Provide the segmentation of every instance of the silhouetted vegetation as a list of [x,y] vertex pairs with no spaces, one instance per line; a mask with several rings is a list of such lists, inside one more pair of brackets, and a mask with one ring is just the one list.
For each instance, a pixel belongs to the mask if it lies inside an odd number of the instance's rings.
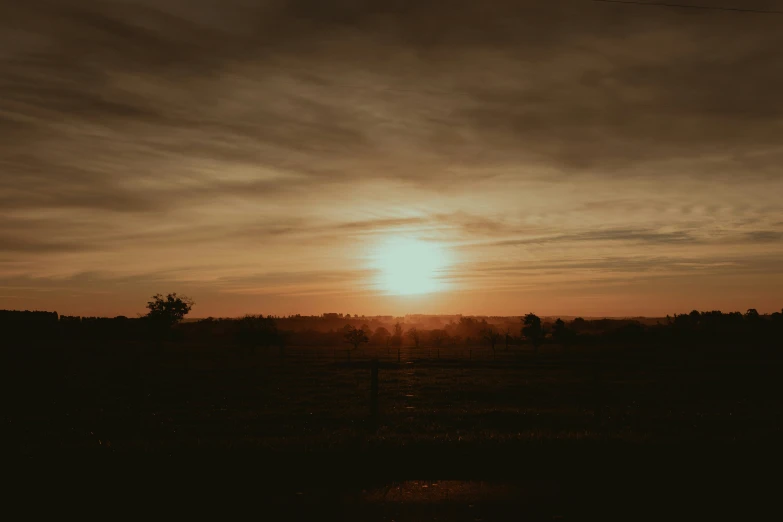
[[191,310],[194,303],[191,299],[185,296],[178,297],[176,293],[169,294],[164,298],[161,294],[157,294],[151,298],[152,300],[147,303],[148,313],[145,317],[152,322],[169,327],[181,322],[184,318]]
[[572,344],[576,337],[576,332],[565,323],[562,319],[558,318],[553,326],[551,335],[553,342],[554,342],[562,346],[565,350]]
[[378,327],[374,332],[371,338],[371,342],[376,345],[381,345],[385,346],[389,343],[391,336],[390,332],[384,327]]
[[[262,316],[184,320],[184,313],[164,322],[172,335],[155,337],[155,322],[146,317],[97,318],[60,316],[44,312],[0,312],[4,377],[17,399],[7,412],[14,446],[30,454],[45,448],[99,448],[103,451],[155,448],[219,448],[264,445],[289,448],[350,448],[376,432],[367,425],[370,361],[379,358],[377,444],[385,448],[441,447],[483,453],[488,443],[518,451],[531,441],[552,441],[580,445],[590,441],[760,441],[777,437],[783,427],[778,413],[781,382],[778,375],[783,359],[783,313],[760,314],[750,309],[744,313],[698,312],[656,319],[596,319],[584,318],[419,316],[396,317]],[[378,348],[406,338],[391,351]],[[149,350],[159,343],[166,349]]]
[[421,340],[421,336],[417,328],[413,327],[406,332],[406,334],[413,344],[415,348],[419,349]]
[[447,332],[443,329],[435,329],[430,332],[429,339],[431,345],[439,348],[449,342],[450,338]]
[[359,346],[364,343],[368,343],[369,339],[365,330],[360,328],[358,329],[350,325],[346,325],[344,337],[346,342],[352,345],[354,349],[358,349]]
[[398,322],[393,325],[393,333],[391,339],[391,344],[395,346],[399,346],[402,344],[403,330],[403,326]]
[[[353,349],[357,350],[361,344],[368,343],[369,339],[366,332],[364,328],[360,328],[358,329],[350,325],[346,325],[344,329],[344,339],[346,343],[352,345]],[[350,350],[348,353],[350,359]]]
[[236,332],[236,338],[239,344],[240,344],[253,354],[258,347],[267,348],[272,345],[277,344],[281,347],[281,355],[283,346],[281,334],[277,329],[275,321],[272,317],[266,317],[259,315],[247,315],[238,321]]
[[493,358],[496,354],[496,345],[503,337],[495,328],[490,326],[482,330],[482,336],[483,340],[487,342],[490,346],[493,353]]
[[523,317],[519,336],[513,336],[513,318],[492,318],[458,317],[430,329],[425,322],[413,323],[405,330],[403,323],[390,317],[376,318],[349,318],[353,323],[346,324],[344,315],[337,318],[342,324],[338,327],[331,318],[323,316],[296,316],[280,317],[249,315],[237,319],[213,318],[183,321],[194,303],[189,299],[170,294],[165,297],[157,295],[148,303],[149,313],[141,318],[118,318],[61,316],[54,312],[0,310],[0,324],[8,336],[20,341],[48,338],[83,340],[142,341],[163,330],[171,333],[165,337],[169,341],[226,340],[250,352],[284,344],[299,346],[332,346],[347,340],[345,329],[355,331],[349,335],[363,336],[368,339],[352,346],[356,349],[363,344],[400,346],[404,337],[415,347],[444,347],[485,343],[493,350],[502,340],[505,350],[556,349],[632,344],[643,346],[664,346],[711,345],[740,350],[752,346],[771,345],[783,339],[783,312],[762,315],[753,309],[744,312],[698,311],[656,319],[545,319],[529,313]]
[[541,319],[534,314],[530,313],[523,318],[523,323],[524,325],[521,331],[522,335],[533,347],[537,351],[539,346],[544,342],[546,331],[542,326]]

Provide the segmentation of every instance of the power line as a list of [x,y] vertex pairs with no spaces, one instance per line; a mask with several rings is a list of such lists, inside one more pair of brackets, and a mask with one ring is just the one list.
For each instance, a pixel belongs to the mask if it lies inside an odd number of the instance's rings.
[[768,10],[726,7],[720,7],[699,5],[687,4],[665,3],[653,2],[646,2],[631,0],[588,0],[599,3],[609,3],[633,5],[638,5],[656,7],[669,7],[691,9],[711,10],[720,11],[738,12],[764,14],[783,14],[783,10]]

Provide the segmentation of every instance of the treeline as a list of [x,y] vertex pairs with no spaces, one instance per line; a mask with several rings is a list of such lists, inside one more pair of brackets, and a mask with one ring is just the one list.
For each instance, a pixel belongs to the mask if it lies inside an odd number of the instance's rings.
[[[404,325],[397,324],[398,331],[392,333],[382,327],[372,330],[362,327],[369,345],[397,344],[406,343],[412,346],[450,346],[484,344],[495,350],[527,345],[536,351],[553,345],[559,347],[609,345],[719,345],[740,348],[744,346],[783,346],[783,311],[761,316],[754,308],[745,313],[711,311],[669,316],[655,324],[648,324],[632,319],[604,319],[586,320],[578,317],[569,321],[544,321],[532,313],[518,319],[515,327],[507,323],[503,326],[488,323],[485,319],[463,317],[457,322],[451,322],[443,328],[423,330],[414,327],[404,331]],[[356,336],[350,332],[357,328],[345,325],[345,336]],[[313,335],[311,341],[317,345],[317,336]],[[339,332],[334,332],[336,338]]]
[[131,318],[120,316],[112,318],[100,317],[60,316],[55,312],[19,311],[0,310],[0,328],[3,338],[17,342],[44,340],[117,340],[140,341],[155,336],[159,330],[156,323],[145,318]]
[[207,319],[181,323],[183,313],[173,319],[152,313],[140,318],[119,317],[111,318],[60,316],[55,312],[0,311],[0,329],[5,340],[18,341],[43,339],[80,342],[99,341],[178,341],[198,343],[228,343],[251,351],[261,347],[294,345],[307,346],[331,346],[343,344],[385,346],[437,347],[485,344],[495,350],[524,346],[543,350],[550,345],[562,347],[607,344],[711,344],[741,346],[765,344],[783,346],[783,312],[763,315],[752,309],[744,313],[712,311],[670,316],[650,326],[636,320],[601,319],[589,320],[578,318],[568,321],[543,321],[533,313],[517,319],[507,318],[501,325],[489,323],[484,318],[460,317],[458,321],[451,320],[441,328],[426,329],[397,322],[389,328],[370,323],[359,324],[356,320],[328,330],[309,328],[293,330],[280,328],[281,319],[250,315],[236,319]]

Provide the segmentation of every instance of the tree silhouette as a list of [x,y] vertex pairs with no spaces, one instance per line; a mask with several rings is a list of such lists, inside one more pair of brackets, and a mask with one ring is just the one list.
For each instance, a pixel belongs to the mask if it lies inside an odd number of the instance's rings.
[[[571,328],[576,332],[584,331],[587,325],[587,321],[581,317],[576,317],[571,323]],[[670,322],[670,318],[667,314],[667,321]]]
[[[344,328],[344,338],[345,342],[351,344],[354,350],[358,349],[359,345],[363,343],[368,343],[369,339],[366,332],[362,329],[358,329],[348,324]],[[348,358],[350,361],[350,349],[348,352]]]
[[430,332],[429,340],[430,338],[430,343],[434,346],[439,348],[441,346],[449,340],[449,335],[445,330],[441,329],[435,329]]
[[504,332],[504,347],[505,351],[508,351],[509,347],[509,345],[512,341],[511,328],[506,328]]
[[552,337],[555,342],[563,346],[566,350],[573,341],[575,337],[575,331],[568,327],[562,319],[558,318],[554,324],[552,330]]
[[387,329],[383,327],[378,327],[373,334],[371,339],[373,344],[380,345],[385,345],[388,341],[391,335]]
[[276,342],[281,345],[281,352],[284,341],[278,329],[275,321],[271,316],[265,317],[262,315],[245,315],[239,322],[237,333],[237,341],[253,354],[258,346],[268,347]]
[[420,339],[421,339],[419,331],[414,327],[408,330],[407,335],[411,340],[414,344],[415,348],[419,349],[420,343]]
[[185,296],[179,296],[175,293],[171,293],[164,298],[161,293],[153,296],[146,306],[150,310],[145,317],[159,325],[172,326],[182,321],[185,315],[187,315],[195,304],[193,300]]
[[524,316],[523,321],[524,326],[521,331],[522,335],[532,344],[534,351],[538,352],[538,347],[542,344],[545,336],[545,331],[542,326],[540,318],[532,313],[530,313]]
[[449,340],[449,335],[445,329],[432,329],[429,334],[429,341],[437,350],[437,357],[440,358],[440,347]]
[[391,339],[391,343],[396,346],[402,345],[403,330],[402,326],[399,322],[394,324],[393,331],[394,329]]
[[495,328],[490,326],[481,331],[482,339],[486,341],[490,346],[492,350],[494,359],[496,355],[496,345],[502,338],[502,336]]

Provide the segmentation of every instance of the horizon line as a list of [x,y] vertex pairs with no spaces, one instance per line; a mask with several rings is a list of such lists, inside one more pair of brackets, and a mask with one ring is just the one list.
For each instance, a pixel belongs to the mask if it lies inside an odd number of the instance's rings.
[[[193,316],[184,318],[183,321],[196,321],[210,319],[237,319],[250,315],[258,315],[282,319],[289,319],[298,317],[312,319],[335,319],[356,320],[363,319],[370,320],[382,318],[387,319],[404,319],[414,317],[428,318],[451,317],[490,318],[505,319],[509,318],[520,319],[530,312],[542,318],[553,318],[597,320],[604,319],[618,320],[627,319],[663,319],[680,315],[687,315],[695,311],[701,313],[718,312],[724,314],[739,313],[744,314],[748,311],[735,310],[727,312],[720,310],[703,310],[693,309],[689,312],[677,313],[677,312],[660,315],[593,315],[538,313],[532,311],[520,314],[511,314],[507,315],[489,314],[437,313],[409,313],[401,315],[391,314],[383,314],[363,315],[356,317],[339,314],[335,317],[326,317],[335,312],[326,312],[319,314],[280,314],[248,313],[237,315],[205,316]],[[132,316],[120,314],[114,316],[102,315],[79,315],[61,314],[55,310],[25,309],[0,309],[0,312],[10,312],[55,313],[60,317],[104,318],[109,319],[124,317],[129,319],[145,317],[140,312]],[[756,309],[750,308],[747,310],[755,310],[762,316],[768,316],[783,312],[783,308],[769,312],[760,312]]]

